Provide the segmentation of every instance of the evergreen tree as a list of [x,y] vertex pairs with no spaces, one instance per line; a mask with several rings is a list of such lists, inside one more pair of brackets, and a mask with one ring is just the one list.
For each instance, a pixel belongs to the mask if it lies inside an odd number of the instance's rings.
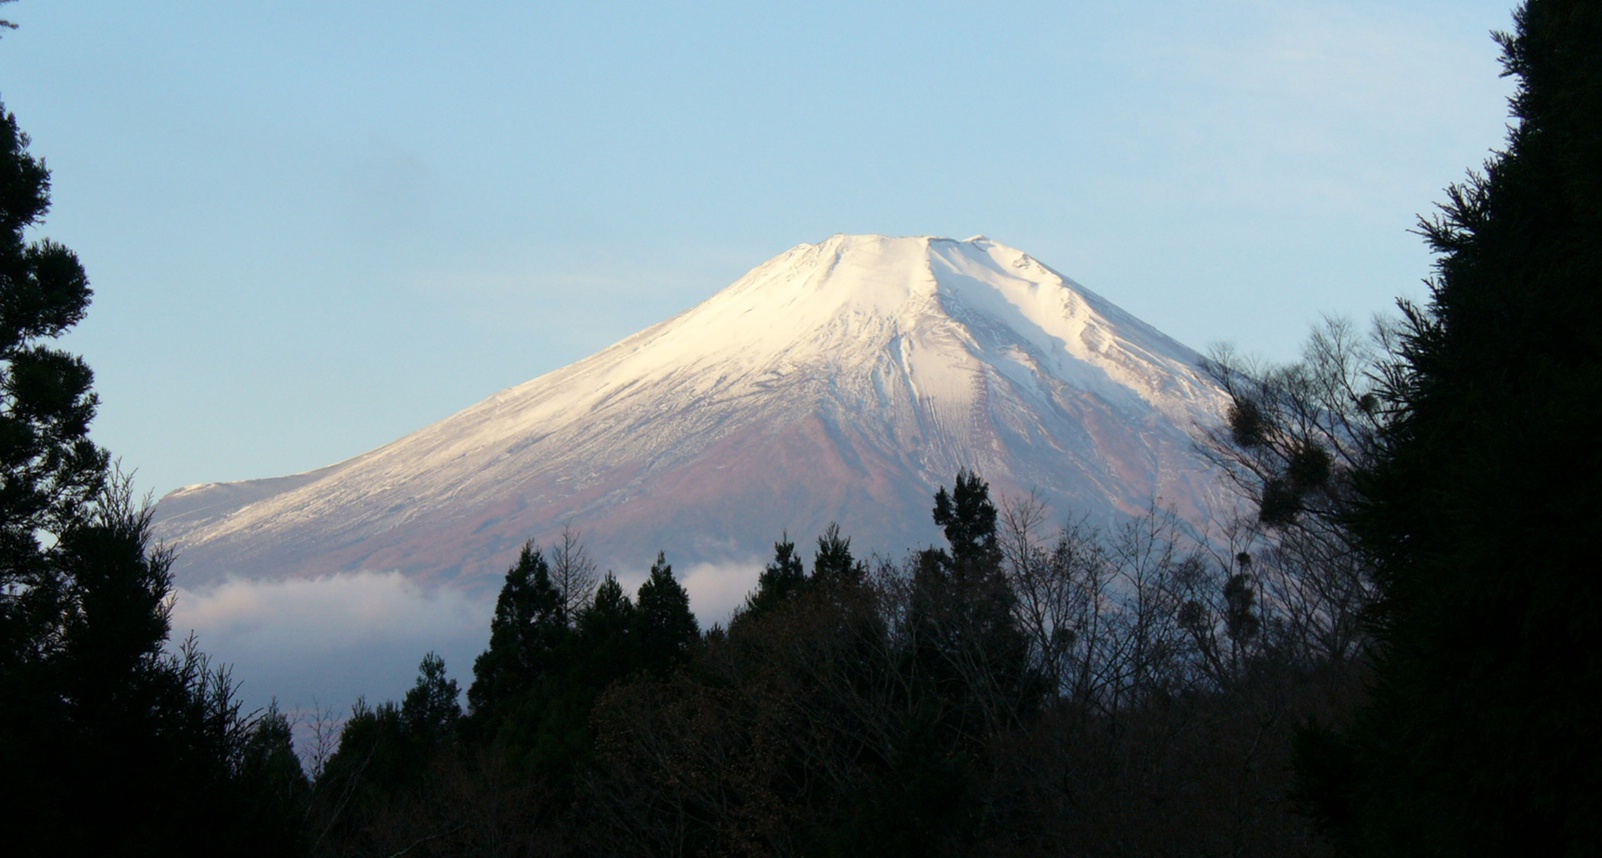
[[774,545],[775,555],[759,575],[757,589],[748,596],[744,605],[736,617],[736,621],[749,621],[772,611],[801,592],[807,583],[807,577],[800,558],[796,553],[794,544],[786,534]]
[[933,683],[937,693],[960,708],[975,710],[992,722],[1010,721],[1038,699],[1040,688],[1029,667],[1027,638],[1015,620],[1016,596],[1006,580],[996,534],[997,512],[989,498],[988,484],[971,471],[960,470],[952,493],[941,487],[936,496],[933,517],[947,535],[950,551],[927,549],[916,556],[910,612],[916,634],[915,658],[920,674]]
[[498,718],[497,709],[516,696],[526,693],[540,680],[559,674],[568,631],[563,598],[551,581],[549,567],[537,546],[530,542],[523,546],[517,562],[508,572],[497,602],[488,648],[474,662],[474,680],[468,691],[469,706],[475,720],[482,722]]
[[[213,668],[191,640],[172,656],[162,651],[168,637],[169,555],[149,548],[149,513],[133,503],[126,481],[118,481],[87,511],[84,520],[69,524],[45,558],[60,588],[50,616],[35,618],[47,634],[46,643],[21,652],[7,652],[0,715],[0,798],[8,812],[7,846],[17,854],[82,855],[125,854],[284,854],[301,841],[299,797],[292,791],[274,795],[283,773],[258,764],[252,743],[269,735],[271,724],[243,715],[228,671]],[[84,808],[118,808],[122,825],[84,825],[81,816]]]
[[264,771],[251,765],[249,738],[269,726],[242,716],[228,671],[213,669],[191,641],[175,656],[161,651],[169,636],[170,554],[151,547],[149,512],[135,503],[127,480],[108,481],[108,456],[87,438],[96,405],[91,372],[81,359],[47,345],[83,318],[91,295],[84,271],[71,250],[48,240],[28,242],[24,235],[49,209],[49,173],[31,154],[13,115],[0,106],[0,805],[7,813],[6,844],[11,854],[282,854],[296,847],[298,812],[288,804],[266,805]]
[[310,800],[310,784],[295,752],[292,727],[288,718],[278,709],[275,701],[256,721],[245,737],[240,755],[240,779],[251,788],[244,797],[241,827],[250,841],[260,844],[262,852],[280,855],[304,854],[310,851],[303,820]]
[[0,671],[19,668],[20,663],[46,658],[60,640],[53,632],[67,584],[50,548],[70,526],[85,519],[89,507],[105,486],[109,457],[88,439],[88,428],[98,402],[91,390],[92,373],[81,359],[45,345],[84,318],[91,294],[84,270],[71,250],[48,240],[28,242],[24,234],[49,208],[49,174],[44,164],[27,153],[28,137],[19,130],[15,117],[0,105],[0,660]]
[[988,486],[977,474],[962,468],[957,475],[953,491],[950,495],[943,486],[938,490],[933,515],[936,524],[942,528],[950,546],[951,558],[957,565],[967,567],[1000,566],[1001,554],[996,537],[997,511],[988,494]]
[[831,522],[819,538],[814,558],[813,579],[826,587],[843,582],[860,582],[866,577],[866,569],[851,555],[850,538],[841,536],[838,524]]
[[399,707],[387,701],[375,708],[359,697],[341,728],[337,747],[329,757],[315,785],[318,839],[335,843],[360,840],[372,821],[400,794],[419,780],[425,761],[412,743]]
[[439,763],[448,759],[454,751],[461,714],[458,684],[448,678],[442,657],[430,651],[420,662],[417,679],[400,704],[385,702],[373,708],[360,698],[340,731],[338,745],[318,779],[315,790],[323,799],[315,809],[322,836],[355,852],[375,848],[373,842],[383,842],[386,833],[378,829],[395,826],[395,816],[415,815],[417,808],[437,800],[439,785],[434,776]]
[[406,729],[417,742],[433,747],[444,745],[453,739],[460,714],[459,687],[455,680],[448,679],[443,658],[433,652],[426,654],[419,666],[419,675],[413,688],[404,696],[400,711]]
[[673,576],[671,565],[667,563],[663,554],[659,552],[647,578],[638,591],[635,614],[637,635],[643,665],[657,674],[664,674],[687,658],[693,645],[699,639],[699,626],[690,608],[688,593]]
[[1464,185],[1451,188],[1442,212],[1422,229],[1438,257],[1427,308],[1404,307],[1409,324],[1383,393],[1390,412],[1373,465],[1355,474],[1360,506],[1352,527],[1377,564],[1376,675],[1371,698],[1348,731],[1307,733],[1300,758],[1304,792],[1347,853],[1376,855],[1593,854],[1602,839],[1602,734],[1602,627],[1596,609],[1602,589],[1590,536],[1602,511],[1602,463],[1594,437],[1602,412],[1602,86],[1602,5],[1588,0],[1531,0],[1515,16],[1515,34],[1501,36],[1506,71],[1520,80],[1508,147]]
[[592,601],[579,615],[577,633],[580,682],[598,692],[640,667],[634,605],[610,571],[597,587]]

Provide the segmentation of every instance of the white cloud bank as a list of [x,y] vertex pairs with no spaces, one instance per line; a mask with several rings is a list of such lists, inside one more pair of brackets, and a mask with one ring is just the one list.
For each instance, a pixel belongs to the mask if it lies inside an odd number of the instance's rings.
[[701,562],[691,565],[682,572],[676,570],[676,576],[689,594],[691,606],[704,630],[714,623],[726,624],[734,609],[742,604],[747,595],[755,588],[759,574],[767,561],[763,558],[753,557],[745,561],[720,563]]
[[[443,655],[449,673],[465,692],[472,680],[472,662],[487,644],[494,605],[494,594],[476,594],[452,587],[422,587],[397,572],[363,571],[320,578],[271,581],[229,580],[208,588],[176,588],[172,624],[174,646],[193,631],[201,647],[216,663],[230,665],[247,708],[264,707],[275,698],[286,712],[332,707],[341,717],[360,696],[372,703],[400,699],[415,680],[418,663],[429,650]],[[765,559],[754,557],[742,562],[696,563],[676,572],[703,627],[725,622],[754,586]],[[637,573],[621,581],[632,598],[644,576]]]
[[198,636],[200,647],[218,663],[231,665],[247,708],[262,707],[275,697],[286,710],[333,706],[342,715],[359,696],[366,696],[371,703],[399,699],[415,679],[417,666],[426,652],[437,651],[445,658],[448,672],[465,689],[470,684],[472,660],[487,642],[494,599],[451,588],[425,588],[405,579],[399,572],[360,572],[315,579],[260,582],[236,579],[200,590],[176,589],[172,618],[173,640],[180,641],[192,631]]

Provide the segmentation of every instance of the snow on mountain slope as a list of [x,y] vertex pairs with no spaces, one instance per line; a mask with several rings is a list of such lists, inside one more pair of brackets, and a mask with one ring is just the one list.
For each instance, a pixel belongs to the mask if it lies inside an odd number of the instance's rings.
[[597,559],[621,571],[646,566],[660,548],[678,565],[760,557],[785,530],[802,545],[835,520],[859,550],[893,553],[938,539],[929,514],[932,492],[964,466],[975,468],[1001,493],[1036,491],[1053,507],[1105,521],[1144,509],[1156,497],[1199,519],[1221,489],[1191,448],[1194,428],[1221,413],[1223,395],[1195,369],[1198,355],[1019,251],[988,240],[840,235],[782,253],[698,306],[583,360],[515,387],[377,450],[308,474],[237,484],[192,486],[172,492],[156,508],[158,533],[181,551],[176,573],[189,585],[232,575],[274,579],[392,568],[424,580],[496,586],[525,538],[548,540],[567,521],[580,528]]

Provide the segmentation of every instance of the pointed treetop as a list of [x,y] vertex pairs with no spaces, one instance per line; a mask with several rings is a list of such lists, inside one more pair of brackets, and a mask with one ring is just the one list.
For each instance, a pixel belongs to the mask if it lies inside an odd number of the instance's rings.
[[865,575],[865,569],[853,558],[850,548],[850,538],[842,536],[837,523],[831,522],[819,538],[814,560],[813,580],[824,583],[853,579],[859,579]]
[[648,578],[639,588],[636,606],[637,637],[648,667],[661,674],[683,660],[699,636],[699,625],[690,609],[688,592],[673,578],[672,569],[660,551]]
[[996,562],[1000,555],[996,539],[997,512],[988,495],[988,484],[975,473],[965,468],[958,472],[953,492],[948,494],[944,486],[939,489],[933,514],[935,523],[942,528],[951,547],[952,557],[959,565],[980,562]]

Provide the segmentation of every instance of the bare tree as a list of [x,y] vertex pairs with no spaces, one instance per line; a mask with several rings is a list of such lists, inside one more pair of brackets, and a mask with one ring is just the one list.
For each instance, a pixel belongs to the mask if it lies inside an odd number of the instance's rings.
[[311,710],[297,710],[294,720],[308,731],[307,745],[303,755],[303,764],[314,783],[321,779],[329,759],[337,749],[344,720],[338,716],[333,706],[321,706],[314,698]]
[[1269,630],[1278,644],[1291,647],[1306,661],[1352,659],[1362,642],[1362,611],[1373,599],[1370,563],[1355,546],[1345,520],[1355,497],[1351,476],[1371,461],[1388,414],[1381,396],[1386,357],[1395,347],[1395,322],[1377,318],[1364,336],[1349,320],[1327,317],[1311,335],[1299,362],[1276,367],[1246,360],[1226,349],[1216,349],[1205,367],[1232,398],[1225,425],[1209,428],[1202,453],[1220,466],[1251,503],[1255,513],[1249,551],[1264,600],[1275,608],[1282,625]]
[[597,567],[582,542],[582,532],[574,528],[570,522],[564,524],[561,534],[550,553],[550,578],[562,600],[562,615],[567,623],[572,624],[581,612],[592,600],[598,583]]

